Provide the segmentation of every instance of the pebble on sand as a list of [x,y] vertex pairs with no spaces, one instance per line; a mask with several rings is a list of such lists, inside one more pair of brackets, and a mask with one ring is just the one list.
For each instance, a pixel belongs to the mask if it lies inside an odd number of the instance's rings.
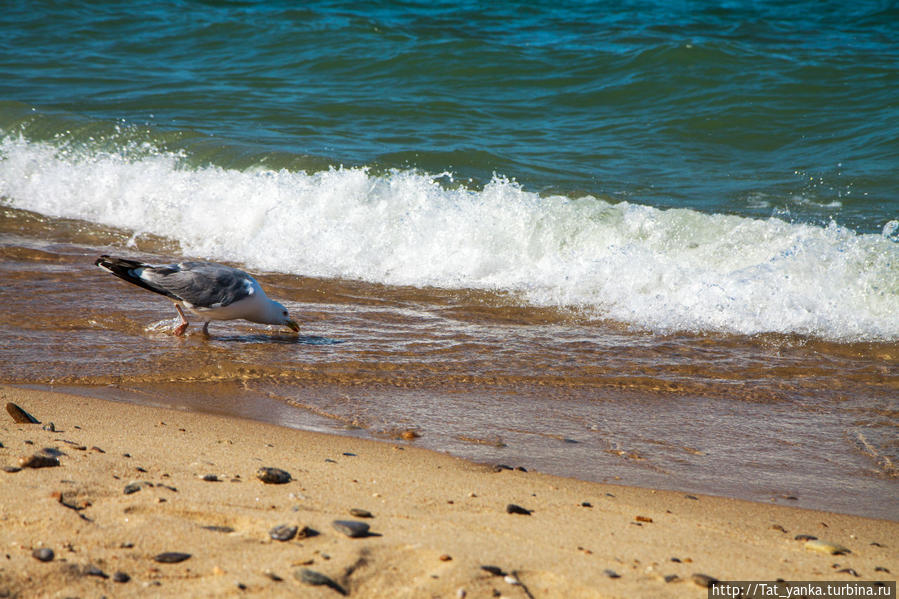
[[606,569],[603,571],[605,575],[609,577],[609,578],[616,579],[621,577],[622,576],[613,570],[609,569]]
[[108,579],[109,575],[105,573],[102,569],[94,565],[87,565],[83,571],[83,575],[88,576],[95,576],[104,579]]
[[14,403],[10,402],[6,404],[6,409],[12,418],[14,422],[21,424],[40,424],[40,421]]
[[268,467],[260,467],[256,473],[257,478],[264,483],[271,484],[283,484],[289,482],[291,479],[291,475],[286,471],[278,468]]
[[269,532],[269,536],[274,540],[285,542],[289,541],[295,537],[298,531],[298,527],[284,524],[273,527]]
[[36,453],[28,457],[23,457],[19,459],[19,465],[23,468],[31,468],[33,469],[49,467],[55,467],[60,466],[59,458],[54,455],[48,455],[44,453]]
[[480,568],[484,571],[489,573],[495,576],[504,576],[507,574],[502,569],[497,566],[489,565],[481,565]]
[[44,547],[33,550],[32,555],[34,558],[42,562],[48,562],[54,559],[55,555],[52,549]]
[[179,552],[165,552],[156,555],[153,559],[159,563],[180,563],[190,558],[191,554]]
[[339,584],[329,577],[316,571],[305,568],[301,568],[295,571],[294,575],[302,583],[313,586],[328,586],[342,595],[348,594]]
[[360,518],[372,518],[375,516],[369,511],[364,509],[358,508],[351,508],[349,511],[350,515]]
[[336,520],[331,523],[333,528],[351,538],[358,538],[368,536],[370,527],[367,523],[357,521],[341,520]]
[[533,510],[531,510],[515,504],[508,504],[506,507],[506,512],[510,514],[531,515]]
[[832,555],[837,555],[851,553],[849,549],[838,544],[816,539],[809,540],[803,545],[806,549]]
[[704,588],[708,588],[715,584],[719,582],[719,580],[711,576],[705,574],[699,573],[694,573],[691,577],[691,581],[698,586]]
[[113,581],[117,583],[128,583],[131,579],[130,575],[126,573],[121,571],[116,571],[113,576]]

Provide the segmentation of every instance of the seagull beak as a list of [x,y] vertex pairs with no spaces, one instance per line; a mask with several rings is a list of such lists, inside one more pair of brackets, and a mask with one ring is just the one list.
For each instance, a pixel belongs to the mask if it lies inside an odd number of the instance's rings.
[[286,324],[287,326],[295,332],[299,332],[299,326],[297,322],[291,319],[289,319]]

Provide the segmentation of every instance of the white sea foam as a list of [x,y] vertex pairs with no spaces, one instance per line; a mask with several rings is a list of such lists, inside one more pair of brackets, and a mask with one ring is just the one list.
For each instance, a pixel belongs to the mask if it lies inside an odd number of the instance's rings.
[[623,202],[614,204],[595,198],[540,197],[498,176],[482,190],[447,189],[429,175],[404,170],[377,177],[360,168],[339,168],[316,173],[258,170],[254,172],[185,166],[181,156],[146,150],[139,159],[119,153],[77,152],[10,136],[0,142],[0,196],[7,205],[57,217],[74,218],[177,239],[186,255],[240,262],[249,268],[323,277],[350,278],[388,284],[511,291],[529,305],[578,307],[606,317],[661,332],[684,330],[751,334],[763,332],[797,333],[844,341],[899,339],[899,244],[886,229],[883,235],[858,234],[835,224],[826,227],[698,212],[687,209],[664,210]]

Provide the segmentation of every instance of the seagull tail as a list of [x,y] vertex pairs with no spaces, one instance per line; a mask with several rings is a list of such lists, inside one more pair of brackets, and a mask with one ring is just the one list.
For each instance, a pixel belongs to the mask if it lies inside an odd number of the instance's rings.
[[145,268],[153,268],[152,266],[133,260],[107,255],[102,255],[95,261],[95,265],[128,282],[154,292],[174,298],[175,296],[167,292],[149,284],[136,273],[135,270]]

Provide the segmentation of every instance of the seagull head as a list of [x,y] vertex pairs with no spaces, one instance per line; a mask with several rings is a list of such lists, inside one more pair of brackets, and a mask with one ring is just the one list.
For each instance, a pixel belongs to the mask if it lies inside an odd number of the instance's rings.
[[270,310],[271,320],[269,324],[273,324],[287,326],[295,332],[299,332],[299,325],[295,320],[291,319],[287,310],[282,304],[272,301],[271,303]]

